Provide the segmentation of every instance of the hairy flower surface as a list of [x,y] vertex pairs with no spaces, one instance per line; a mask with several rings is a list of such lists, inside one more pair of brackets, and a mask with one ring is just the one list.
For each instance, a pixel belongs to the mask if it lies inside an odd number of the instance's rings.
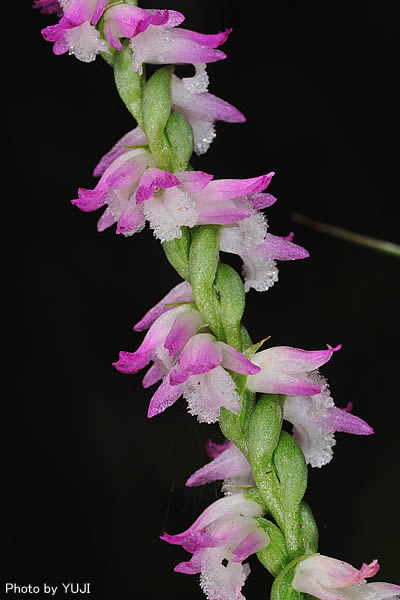
[[296,567],[292,585],[296,591],[309,594],[321,600],[396,600],[400,595],[400,586],[388,583],[366,583],[365,578],[373,577],[379,571],[379,565],[377,559],[368,564],[364,563],[359,570],[347,563],[333,558],[317,554],[309,557],[299,563]]
[[94,60],[99,52],[108,52],[108,48],[107,44],[101,37],[100,33],[95,27],[104,12],[108,0],[61,0],[60,3],[63,9],[63,15],[58,24],[49,26],[42,30],[42,34],[45,40],[50,42],[54,42],[53,48],[53,52],[58,55],[68,52],[75,55],[78,59],[84,62],[90,62]]
[[146,388],[163,379],[153,396],[149,405],[148,416],[152,417],[162,412],[172,405],[183,395],[187,401],[189,412],[197,417],[199,421],[210,423],[217,421],[222,406],[236,414],[240,409],[240,400],[233,380],[226,369],[242,374],[256,373],[259,369],[242,354],[227,344],[218,341],[209,333],[194,333],[195,328],[199,328],[202,322],[199,318],[194,321],[190,311],[195,312],[189,307],[182,306],[163,313],[151,326],[142,344],[135,353],[120,352],[119,360],[113,364],[116,369],[124,373],[134,373],[148,364],[152,359],[155,363],[145,377],[143,383]]
[[198,171],[184,171],[173,173],[156,168],[153,157],[147,149],[142,147],[130,149],[125,146],[134,145],[126,143],[141,140],[143,133],[137,128],[122,139],[100,162],[95,171],[96,175],[102,175],[94,190],[79,188],[78,198],[71,201],[82,210],[90,212],[107,205],[106,210],[98,222],[98,230],[102,231],[116,223],[117,227],[116,232],[129,236],[143,229],[147,220],[159,240],[165,242],[182,236],[181,227],[208,224],[230,224],[238,222],[251,216],[254,211],[251,207],[252,196],[258,196],[269,184],[272,174],[246,179],[231,179],[213,180],[213,175]]
[[252,195],[248,200],[250,205],[248,209],[250,213],[249,217],[235,224],[223,226],[220,235],[220,250],[239,255],[243,262],[244,287],[246,292],[253,288],[257,291],[267,291],[278,279],[278,269],[275,260],[294,260],[306,258],[310,255],[307,250],[292,242],[292,235],[285,238],[268,233],[268,226],[266,217],[261,213],[259,209],[271,206],[276,200],[272,195],[264,193]]
[[269,536],[259,525],[255,517],[263,517],[264,510],[260,505],[240,494],[219,499],[207,508],[193,524],[190,528],[180,534],[172,535],[166,533],[160,538],[171,544],[180,545],[193,555],[190,561],[177,564],[174,570],[181,573],[192,574],[200,573],[200,585],[209,600],[230,600],[234,599],[243,600],[241,589],[250,571],[249,564],[242,564],[249,556],[268,545],[270,541]]
[[284,419],[293,424],[293,436],[301,448],[307,463],[314,467],[321,467],[329,463],[333,456],[333,447],[336,443],[334,432],[344,432],[357,435],[370,435],[374,433],[373,429],[362,419],[352,414],[348,410],[336,407],[330,393],[327,381],[316,371],[308,375],[309,380],[320,386],[321,392],[312,396],[287,396],[284,406]]

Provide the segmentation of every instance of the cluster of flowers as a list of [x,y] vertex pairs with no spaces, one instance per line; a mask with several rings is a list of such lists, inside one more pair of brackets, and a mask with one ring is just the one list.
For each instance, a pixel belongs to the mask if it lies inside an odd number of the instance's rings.
[[[302,450],[307,463],[319,468],[331,461],[335,431],[369,436],[374,431],[366,422],[351,413],[351,404],[345,410],[335,406],[327,382],[318,370],[340,347],[311,351],[283,346],[258,350],[247,355],[216,338],[196,306],[190,284],[184,281],[175,287],[134,326],[135,331],[148,331],[136,352],[121,352],[114,368],[124,373],[135,373],[152,363],[142,380],[145,389],[161,381],[150,402],[147,416],[152,417],[162,412],[183,396],[187,402],[189,412],[201,422],[212,423],[218,421],[222,406],[235,415],[241,410],[241,401],[231,372],[243,375],[248,391],[285,396],[283,418],[293,425],[293,436]],[[265,191],[272,179],[274,172],[247,179],[213,179],[213,175],[200,171],[189,170],[172,173],[159,168],[149,149],[145,132],[138,125],[114,145],[95,168],[94,175],[100,178],[94,189],[80,189],[73,203],[85,212],[105,208],[98,222],[98,231],[116,224],[116,233],[130,236],[143,229],[147,221],[159,240],[165,243],[182,236],[181,226],[220,225],[219,245],[220,251],[238,254],[242,259],[245,290],[265,291],[277,281],[276,261],[306,258],[309,252],[292,242],[292,236],[281,237],[270,234],[263,209],[270,207],[277,199]],[[242,122],[246,119],[235,107],[209,93],[206,64],[223,59],[226,55],[217,48],[227,40],[230,30],[209,36],[179,27],[185,16],[174,10],[143,9],[133,4],[106,0],[34,0],[34,7],[60,16],[59,22],[42,30],[44,38],[53,43],[54,54],[71,53],[84,62],[93,61],[98,53],[109,55],[123,50],[122,41],[128,40],[132,53],[132,71],[142,74],[143,64],[192,64],[195,69],[195,76],[182,78],[172,74],[171,85],[172,108],[186,117],[193,131],[195,153],[205,153],[215,138],[215,121]],[[212,461],[195,472],[187,481],[187,486],[196,486],[223,479],[225,496],[208,507],[188,530],[176,535],[163,534],[162,540],[181,546],[193,555],[190,560],[176,566],[175,571],[192,574],[200,573],[201,586],[209,599],[242,599],[241,589],[251,568],[242,561],[270,544],[270,538],[259,522],[267,510],[247,493],[255,484],[250,464],[237,446],[228,441],[220,445],[209,443],[207,449]],[[384,583],[366,583],[365,578],[374,576],[379,568],[377,560],[358,569],[335,559],[315,554],[303,560],[296,566],[292,588],[323,600],[393,599],[400,594],[400,586]]]

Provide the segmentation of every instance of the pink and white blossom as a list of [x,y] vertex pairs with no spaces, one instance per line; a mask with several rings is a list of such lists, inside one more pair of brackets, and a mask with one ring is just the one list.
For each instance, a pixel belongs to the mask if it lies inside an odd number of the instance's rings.
[[144,63],[157,64],[198,64],[215,62],[226,58],[226,54],[218,49],[227,39],[231,30],[227,30],[216,34],[203,34],[177,27],[183,20],[183,15],[176,17],[181,13],[176,13],[173,18],[163,24],[155,25],[151,24],[143,31],[132,37],[130,45],[132,52],[132,64],[133,70],[142,73]]
[[191,286],[188,282],[183,281],[170,290],[159,302],[145,313],[145,315],[134,326],[134,331],[142,331],[149,328],[160,315],[174,308],[174,303],[189,302],[193,302],[193,294]]
[[80,60],[84,62],[90,62],[94,60],[99,52],[108,52],[108,45],[102,38],[96,26],[102,16],[107,4],[107,0],[60,0],[60,4],[63,10],[63,15],[58,23],[47,27],[42,30],[42,34],[45,40],[50,42],[54,42],[53,51],[56,55],[67,53],[75,55]]
[[172,405],[183,395],[187,402],[190,414],[195,415],[200,422],[212,423],[218,420],[221,406],[235,414],[239,412],[241,405],[234,381],[226,369],[242,374],[255,373],[260,369],[253,364],[242,354],[230,346],[217,340],[209,333],[198,333],[189,339],[182,351],[176,364],[165,377],[153,396],[149,405],[148,416],[152,417],[162,412]]
[[180,545],[194,556],[188,561],[180,563],[173,569],[177,572],[188,574],[200,574],[200,585],[209,600],[244,600],[241,590],[250,571],[249,564],[242,564],[249,556],[267,546],[270,542],[269,536],[259,525],[256,518],[263,516],[264,510],[259,504],[249,499],[243,494],[235,495],[219,499],[207,508],[193,524],[190,528],[180,534],[172,535],[166,533],[160,538],[171,544]]
[[175,27],[184,21],[183,14],[173,10],[169,10],[145,9],[135,5],[121,4],[114,4],[107,9],[104,16],[104,30],[105,36],[110,46],[119,51],[123,49],[120,39],[125,38],[131,39],[147,30],[151,25],[154,29],[161,26],[163,30]]
[[368,564],[364,563],[359,570],[347,563],[336,559],[321,555],[315,554],[300,562],[296,567],[292,585],[296,591],[309,594],[321,600],[395,600],[400,597],[400,585],[379,582],[367,584],[366,579],[374,576],[379,571],[379,565],[377,559]]
[[118,361],[112,364],[121,372],[130,374],[138,372],[153,360],[159,368],[166,363],[171,368],[175,363],[174,356],[184,348],[190,338],[195,335],[198,330],[204,323],[202,315],[189,304],[185,303],[160,314],[151,325],[138,349],[134,352],[120,352]]
[[256,374],[247,376],[247,388],[254,392],[269,393],[274,394],[312,396],[321,392],[321,385],[310,378],[309,373],[317,369],[330,360],[333,353],[341,348],[341,344],[333,349],[329,344],[327,350],[310,351],[284,346],[272,347],[256,353],[252,358],[252,362],[260,367],[260,371]]
[[293,424],[293,436],[301,448],[307,463],[314,467],[321,467],[329,463],[333,456],[333,447],[336,443],[333,432],[344,432],[359,435],[370,435],[374,433],[373,429],[362,419],[352,414],[347,410],[336,407],[330,393],[329,386],[326,379],[316,371],[308,374],[309,381],[320,386],[321,392],[311,396],[286,396],[283,418]]
[[142,206],[136,206],[136,200],[135,196],[140,179],[146,169],[154,166],[155,162],[149,151],[144,148],[133,148],[122,153],[105,168],[99,181],[93,190],[83,188],[79,188],[77,199],[72,200],[72,203],[85,212],[90,212],[106,206],[106,210],[100,218],[97,225],[98,231],[102,231],[116,223],[124,215],[126,222],[129,217],[129,236],[145,227],[145,220]]
[[250,465],[243,453],[231,441],[227,440],[222,444],[216,444],[210,441],[207,442],[206,449],[208,456],[213,460],[193,473],[186,483],[187,487],[194,487],[220,480],[224,480],[223,485],[223,490],[225,495],[229,495],[241,492],[245,488],[250,488],[256,486]]
[[272,174],[246,179],[229,179],[212,181],[213,175],[199,171],[184,171],[173,173],[156,168],[153,157],[146,148],[141,147],[130,149],[125,147],[131,145],[126,142],[141,140],[141,132],[136,129],[121,140],[100,162],[94,171],[102,176],[93,190],[79,188],[77,199],[71,201],[83,211],[92,211],[106,205],[108,206],[98,223],[98,230],[102,231],[116,222],[116,232],[129,236],[143,229],[147,221],[158,239],[165,242],[182,236],[181,226],[192,227],[196,225],[234,223],[251,216],[250,202],[252,197],[257,195],[269,185]]
[[306,258],[310,255],[307,250],[292,242],[293,234],[287,237],[280,237],[268,233],[267,219],[260,209],[271,206],[276,200],[271,194],[259,193],[248,199],[250,216],[234,224],[226,225],[221,229],[219,241],[221,251],[239,255],[243,262],[242,270],[246,292],[253,288],[257,291],[267,291],[278,279],[278,269],[275,260],[294,260]]

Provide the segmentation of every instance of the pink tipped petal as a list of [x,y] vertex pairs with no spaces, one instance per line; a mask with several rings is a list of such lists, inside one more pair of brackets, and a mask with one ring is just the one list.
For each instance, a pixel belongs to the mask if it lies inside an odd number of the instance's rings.
[[174,34],[179,38],[183,40],[189,40],[198,45],[210,48],[216,48],[224,43],[227,39],[232,30],[233,29],[228,29],[222,32],[215,34],[203,34],[182,28],[181,28],[174,31]]
[[78,191],[78,198],[71,200],[71,203],[77,206],[84,212],[91,212],[96,210],[104,205],[106,201],[106,196],[107,192],[104,190],[94,190],[79,188]]
[[252,376],[248,376],[247,381],[247,387],[252,391],[256,391],[264,393],[279,394],[294,396],[300,395],[303,396],[311,396],[319,393],[320,389],[319,385],[308,382],[289,374],[277,371],[269,371],[269,373],[264,375],[261,370],[260,374]]
[[93,176],[97,177],[101,176],[104,172],[118,157],[127,152],[127,146],[144,146],[148,144],[148,141],[146,136],[139,126],[126,134],[104,155],[95,168],[93,172]]
[[257,353],[253,359],[256,364],[268,366],[292,373],[303,373],[315,370],[330,360],[334,351],[340,349],[340,346],[333,348],[328,345],[328,350],[309,351],[285,346],[272,347]]
[[140,230],[144,227],[145,223],[145,219],[143,210],[142,206],[134,204],[134,202],[130,200],[126,205],[120,216],[118,220],[117,225],[116,233],[119,234],[130,235]]
[[208,184],[213,178],[213,175],[200,171],[183,171],[175,174],[181,184],[181,188],[184,192],[188,194],[192,194],[200,191],[205,188]]
[[169,382],[169,377],[166,377],[156,391],[151,400],[149,406],[147,416],[151,418],[163,412],[172,405],[180,398],[182,391],[180,386],[171,386]]
[[175,354],[184,347],[189,340],[198,330],[204,322],[202,316],[198,311],[189,309],[188,311],[177,316],[170,331],[167,336],[164,346],[169,352],[171,356]]
[[111,364],[120,372],[127,374],[132,374],[137,372],[143,368],[149,363],[151,359],[151,355],[143,353],[143,354],[134,353],[123,351],[119,352],[119,360]]
[[357,435],[370,435],[374,433],[373,428],[368,425],[364,420],[350,413],[343,409],[336,407],[330,407],[327,411],[327,416],[317,419],[319,427],[327,431],[333,431],[344,432]]
[[250,469],[249,463],[239,449],[230,442],[222,446],[223,450],[209,463],[195,472],[191,476],[187,481],[185,485],[189,487],[194,487],[215,481],[233,477],[242,471]]
[[260,371],[260,367],[254,364],[246,357],[234,348],[222,342],[218,342],[219,346],[222,351],[222,366],[229,370],[231,370],[241,374],[252,375],[256,374]]
[[202,199],[216,202],[220,202],[224,200],[230,200],[263,191],[269,184],[274,174],[273,172],[268,174],[257,177],[246,179],[224,179],[212,181],[196,198],[200,200]]
[[247,209],[244,209],[239,207],[231,201],[223,201],[216,204],[213,200],[204,198],[197,202],[198,214],[198,224],[218,224],[225,225],[239,222],[251,216],[251,212]]
[[175,566],[174,571],[177,572],[187,574],[197,574],[201,572],[202,560],[201,561],[202,555],[201,551],[193,554],[191,560],[187,562],[182,562]]
[[233,556],[232,560],[235,562],[241,562],[248,558],[252,554],[264,548],[269,545],[270,539],[267,533],[259,527],[254,531],[249,533],[241,543],[237,546],[233,552]]
[[138,190],[136,194],[136,202],[141,203],[152,197],[154,193],[160,189],[165,189],[179,185],[180,183],[179,179],[174,175],[166,171],[156,168],[148,168],[140,179]]
[[278,260],[292,260],[301,259],[309,257],[309,252],[300,246],[277,236],[266,233],[264,241],[252,250],[252,254]]
[[261,210],[269,207],[273,205],[277,200],[277,198],[270,194],[261,192],[262,193],[258,193],[252,194],[246,197],[247,200],[251,205],[254,210]]
[[107,0],[98,0],[95,7],[94,11],[92,15],[91,22],[92,25],[96,25],[100,19],[104,11],[107,4]]
[[163,375],[161,371],[157,365],[153,364],[148,370],[145,375],[142,381],[142,386],[146,389],[162,379]]
[[180,366],[180,370],[191,375],[196,375],[208,372],[220,365],[222,361],[222,352],[220,346],[210,334],[205,333],[193,336],[187,343],[182,351],[179,361]]
[[173,288],[153,307],[149,310],[139,322],[135,324],[134,329],[136,331],[141,331],[146,329],[163,313],[173,308],[173,306],[169,306],[169,304],[179,302],[193,302],[193,297],[192,288],[188,282],[184,281]]

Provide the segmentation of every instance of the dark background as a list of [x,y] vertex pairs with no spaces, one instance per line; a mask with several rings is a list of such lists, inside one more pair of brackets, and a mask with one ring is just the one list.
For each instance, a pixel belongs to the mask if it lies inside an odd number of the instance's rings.
[[[101,156],[135,124],[115,92],[111,70],[100,58],[88,65],[66,55],[57,58],[39,30],[56,20],[34,11],[27,0],[8,19],[9,43],[3,46],[3,78],[9,107],[3,114],[9,186],[3,198],[3,237],[6,241],[5,282],[7,339],[3,349],[7,355],[2,495],[7,502],[2,537],[7,556],[2,568],[5,579],[20,585],[69,582],[90,582],[95,600],[127,600],[144,588],[147,597],[203,598],[195,577],[172,573],[173,566],[190,555],[157,539],[164,529],[174,533],[184,530],[219,493],[219,485],[193,489],[184,488],[186,477],[207,461],[203,445],[207,439],[221,440],[217,426],[201,425],[186,413],[184,400],[151,421],[145,418],[151,391],[141,390],[141,376],[123,376],[111,367],[120,349],[135,350],[143,336],[132,332],[132,325],[179,280],[149,229],[131,238],[96,232],[97,214],[84,214],[70,204],[79,186],[94,187],[91,171]],[[233,26],[233,32],[225,47],[229,59],[209,66],[210,91],[233,103],[247,115],[247,125],[218,124],[216,140],[207,154],[192,161],[195,168],[214,173],[216,178],[251,177],[273,170],[277,173],[269,189],[280,201],[268,211],[271,232],[282,236],[294,229],[297,242],[310,249],[309,260],[280,264],[280,282],[268,293],[249,292],[245,321],[254,340],[271,335],[271,343],[311,349],[342,343],[344,348],[321,370],[328,378],[338,407],[352,400],[355,412],[374,427],[377,435],[362,439],[338,433],[334,459],[326,468],[311,470],[307,498],[320,525],[320,552],[357,564],[379,557],[382,567],[377,580],[399,582],[398,549],[398,427],[398,259],[318,233],[290,221],[292,210],[362,234],[398,242],[398,208],[394,196],[393,125],[396,102],[392,91],[398,70],[395,40],[399,16],[395,1],[290,2],[281,0],[235,6],[230,0],[181,1],[169,6],[186,13],[185,27],[209,34]],[[243,590],[248,599],[266,597],[271,579],[252,557],[253,574]]]

